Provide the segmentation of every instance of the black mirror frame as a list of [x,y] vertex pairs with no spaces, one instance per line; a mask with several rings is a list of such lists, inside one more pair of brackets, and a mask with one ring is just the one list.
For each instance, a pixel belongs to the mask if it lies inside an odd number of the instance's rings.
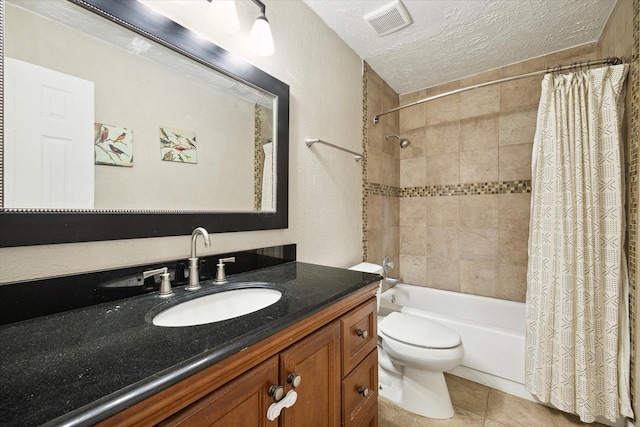
[[[3,209],[0,213],[0,247],[12,247],[21,246],[186,235],[190,234],[195,227],[202,226],[212,233],[275,229],[288,228],[289,97],[289,86],[215,44],[203,40],[192,32],[160,14],[150,13],[147,7],[135,0],[68,0],[138,33],[207,66],[276,96],[277,138],[276,163],[277,167],[276,184],[276,212],[140,211],[20,211]],[[4,72],[4,1],[0,5],[0,71]],[[4,125],[0,123],[0,138],[4,138]],[[0,143],[0,169],[3,158],[2,145]],[[0,108],[3,104],[4,90],[1,91]],[[3,87],[3,79],[0,75],[0,87]],[[0,173],[0,187],[3,181]]]

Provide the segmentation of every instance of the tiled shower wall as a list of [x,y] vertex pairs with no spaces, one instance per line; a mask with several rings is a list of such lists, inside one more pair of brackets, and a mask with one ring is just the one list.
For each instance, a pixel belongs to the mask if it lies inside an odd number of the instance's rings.
[[395,275],[397,271],[399,242],[398,238],[399,216],[399,173],[400,165],[398,160],[399,150],[398,139],[392,138],[387,141],[385,135],[399,133],[398,113],[389,114],[375,126],[372,120],[373,115],[398,107],[399,98],[395,91],[364,63],[363,84],[363,150],[365,154],[363,165],[363,260],[381,265],[383,258],[388,255],[396,264]]
[[[365,202],[363,212],[364,260],[379,263],[386,254],[396,261],[395,273],[408,283],[524,302],[526,288],[527,241],[528,237],[532,144],[540,92],[541,75],[485,87],[414,106],[383,117],[376,126],[371,119],[377,114],[399,105],[458,88],[563,64],[596,59],[602,56],[615,55],[630,58],[632,45],[632,0],[619,1],[600,43],[586,45],[487,72],[440,86],[397,97],[391,88],[365,64],[364,83],[365,126],[363,130],[367,157],[363,170]],[[409,148],[399,149],[396,138],[386,142],[384,135],[395,132],[413,141]]]
[[[399,227],[400,275],[405,282],[455,291],[518,301],[525,300],[532,146],[542,77],[538,76],[494,85],[446,97],[400,111],[399,133],[412,141],[412,146],[400,152],[400,185],[407,197],[401,197]],[[401,96],[401,105],[426,97],[484,82],[564,64],[597,58],[596,44],[584,46],[490,71],[440,86]]]

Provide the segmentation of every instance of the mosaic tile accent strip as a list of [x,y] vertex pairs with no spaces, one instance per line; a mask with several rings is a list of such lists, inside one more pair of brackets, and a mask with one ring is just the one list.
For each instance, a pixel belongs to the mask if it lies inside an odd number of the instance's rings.
[[515,181],[508,181],[477,183],[447,185],[397,188],[382,184],[370,183],[365,183],[365,195],[379,195],[393,197],[423,197],[446,196],[484,195],[503,194],[531,193],[531,180],[517,180]]
[[368,258],[368,235],[367,231],[368,221],[368,194],[367,190],[368,180],[368,170],[367,166],[368,150],[367,151],[368,143],[368,80],[367,76],[368,72],[368,64],[363,60],[362,85],[363,92],[362,97],[362,109],[363,113],[362,122],[362,147],[363,157],[361,160],[363,189],[362,202],[362,261],[366,262]]
[[261,121],[262,113],[262,107],[256,103],[254,109],[254,211],[260,211],[262,206],[262,172],[264,165],[264,159],[261,142],[262,138],[262,125]]

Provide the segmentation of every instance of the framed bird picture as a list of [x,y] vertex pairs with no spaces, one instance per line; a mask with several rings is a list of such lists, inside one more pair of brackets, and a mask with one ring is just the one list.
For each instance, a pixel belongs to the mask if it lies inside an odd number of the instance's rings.
[[161,160],[166,161],[197,164],[196,132],[192,131],[164,126],[160,126],[159,131],[161,154]]
[[95,165],[104,165],[126,167],[133,167],[133,130],[109,125],[101,123],[94,123],[94,141]]

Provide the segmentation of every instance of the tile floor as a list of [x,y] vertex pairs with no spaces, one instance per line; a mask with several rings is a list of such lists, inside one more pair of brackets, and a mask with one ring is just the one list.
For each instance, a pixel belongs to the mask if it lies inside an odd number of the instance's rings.
[[445,375],[455,412],[455,416],[448,420],[438,420],[422,417],[406,411],[386,401],[379,399],[379,427],[429,427],[433,426],[454,427],[502,427],[509,426],[544,427],[562,427],[586,425],[593,426],[604,426],[598,423],[587,424],[581,423],[578,417],[528,401],[492,388],[451,375]]

